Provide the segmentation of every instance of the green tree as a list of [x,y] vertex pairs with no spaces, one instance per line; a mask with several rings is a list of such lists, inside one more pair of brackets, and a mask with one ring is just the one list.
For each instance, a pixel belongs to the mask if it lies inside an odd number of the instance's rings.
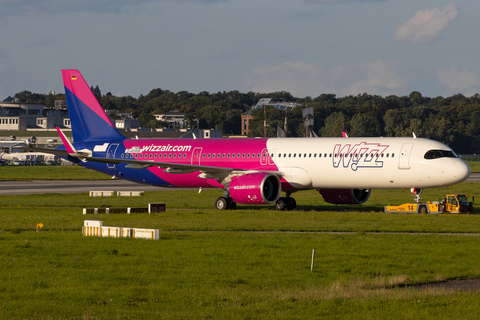
[[380,126],[378,122],[377,118],[367,114],[359,113],[354,115],[351,119],[349,123],[350,127],[348,134],[353,137],[372,137],[379,136]]
[[348,131],[348,121],[346,116],[342,111],[333,113],[325,119],[325,125],[320,131],[322,137],[342,137],[342,131]]

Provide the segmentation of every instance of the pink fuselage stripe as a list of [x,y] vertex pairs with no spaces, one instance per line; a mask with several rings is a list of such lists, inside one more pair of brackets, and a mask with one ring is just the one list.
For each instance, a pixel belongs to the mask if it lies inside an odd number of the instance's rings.
[[[169,163],[174,163],[203,166],[208,167],[219,167],[243,170],[274,171],[279,170],[273,162],[268,153],[267,146],[267,139],[231,139],[223,138],[221,139],[142,139],[138,140],[130,139],[123,141],[127,153],[133,154],[134,159],[142,161],[151,161]],[[148,170],[160,178],[177,187],[189,187],[222,188],[223,186],[213,179],[208,179],[198,178],[198,171],[192,173],[182,174],[178,174],[164,173],[165,168],[151,167]],[[231,156],[235,153],[235,157]]]
[[[62,70],[62,74],[65,87],[69,90],[79,99],[87,106],[106,122],[111,126],[114,127],[108,117],[92,92],[90,88],[78,70]],[[76,80],[72,80],[72,76],[76,76]]]

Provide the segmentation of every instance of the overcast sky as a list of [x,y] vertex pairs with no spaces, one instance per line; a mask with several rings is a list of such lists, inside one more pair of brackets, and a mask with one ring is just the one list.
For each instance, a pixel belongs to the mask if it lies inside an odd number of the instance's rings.
[[197,93],[203,91],[213,92],[234,90],[260,92],[287,91],[297,97],[315,97],[323,93],[333,93],[340,97],[365,93],[385,96],[393,94],[401,96],[417,91],[428,97],[445,96],[460,93],[470,96],[479,92],[480,22],[480,0],[439,0],[0,0],[0,100],[23,90],[39,93],[64,92],[60,69],[79,69],[89,84],[118,96],[147,94],[154,88]]

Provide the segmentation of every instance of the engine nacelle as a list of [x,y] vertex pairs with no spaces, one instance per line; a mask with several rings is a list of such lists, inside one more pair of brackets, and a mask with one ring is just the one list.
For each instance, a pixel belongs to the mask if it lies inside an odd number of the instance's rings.
[[246,174],[238,177],[232,180],[229,187],[229,193],[234,202],[241,204],[268,204],[275,203],[280,196],[281,190],[281,186],[280,179],[274,174],[263,172],[257,172],[259,173]]
[[362,204],[366,202],[369,198],[372,190],[366,189],[321,189],[318,190],[326,202],[333,204]]

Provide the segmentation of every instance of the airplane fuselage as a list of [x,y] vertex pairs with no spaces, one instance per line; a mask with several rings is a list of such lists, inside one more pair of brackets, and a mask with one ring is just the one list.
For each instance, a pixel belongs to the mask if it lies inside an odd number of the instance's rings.
[[[331,188],[355,188],[368,189],[427,188],[447,186],[463,181],[470,173],[470,169],[463,160],[454,156],[425,159],[426,153],[433,150],[450,150],[445,145],[435,141],[417,138],[259,138],[249,139],[243,138],[218,139],[127,139],[122,141],[91,143],[76,146],[77,149],[87,149],[92,151],[92,156],[123,160],[131,159],[141,161],[183,164],[212,167],[223,167],[241,170],[282,172],[282,190],[297,190]],[[165,187],[223,187],[220,181],[207,177],[201,177],[201,172],[196,171],[179,174],[156,166],[140,169],[132,169],[123,163],[117,164],[99,163],[86,161],[79,164],[120,178]]]

